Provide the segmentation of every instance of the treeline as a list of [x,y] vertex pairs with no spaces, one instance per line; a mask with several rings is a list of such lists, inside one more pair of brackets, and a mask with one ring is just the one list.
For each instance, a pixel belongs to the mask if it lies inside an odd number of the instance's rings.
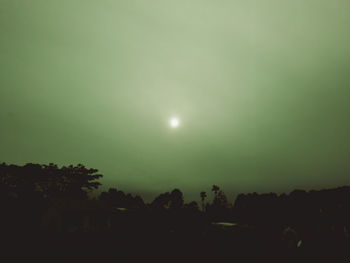
[[257,224],[266,225],[266,224],[295,226],[324,224],[333,225],[340,225],[349,229],[350,225],[350,187],[345,186],[334,189],[315,191],[294,190],[288,195],[284,194],[278,195],[274,193],[266,194],[242,194],[238,195],[233,208],[235,213],[235,219],[239,222],[257,225]]
[[[70,237],[61,241],[55,239],[56,248],[62,251],[74,246],[77,256],[85,255],[88,261],[90,255],[86,254],[87,249],[96,252],[96,260],[100,260],[101,255],[109,255],[117,246],[119,252],[128,251],[129,256],[135,251],[145,251],[150,259],[156,257],[161,262],[189,262],[189,257],[192,262],[225,262],[224,258],[230,257],[233,249],[236,258],[251,259],[244,262],[258,262],[261,257],[277,257],[280,262],[287,262],[286,255],[293,262],[302,262],[308,252],[311,256],[307,262],[313,262],[312,256],[318,253],[320,259],[325,256],[320,251],[344,256],[350,248],[350,186],[318,191],[295,190],[289,194],[278,195],[274,193],[262,194],[253,193],[239,194],[232,203],[218,185],[212,185],[213,199],[208,201],[207,193],[203,191],[199,193],[200,203],[193,201],[185,204],[183,194],[179,189],[159,194],[151,203],[145,203],[141,196],[129,194],[114,188],[105,191],[96,196],[91,194],[101,185],[98,180],[103,176],[95,169],[89,169],[80,164],[60,167],[54,164],[45,165],[31,164],[20,166],[3,163],[0,166],[0,236],[16,237],[25,235],[31,238],[40,234],[52,233],[99,233],[100,237],[80,237],[75,241]],[[44,247],[54,241],[39,243]],[[22,248],[26,248],[31,241],[22,244]],[[144,258],[145,254],[139,254],[140,258]]]
[[151,202],[146,204],[140,195],[127,194],[120,190],[113,188],[103,192],[97,197],[92,197],[91,193],[101,185],[98,181],[102,176],[97,169],[89,169],[80,164],[60,167],[54,164],[44,165],[30,163],[23,166],[11,165],[2,162],[0,166],[0,199],[3,209],[24,206],[21,208],[46,211],[53,206],[61,206],[65,203],[72,202],[85,203],[89,201],[96,208],[100,202],[100,209],[119,211],[132,210],[179,211],[183,209],[195,212],[201,212],[213,221],[229,221],[242,224],[261,225],[270,224],[284,226],[296,226],[302,224],[319,222],[332,224],[342,224],[346,227],[350,221],[350,187],[342,187],[333,189],[314,191],[295,190],[288,195],[284,194],[278,195],[274,193],[262,194],[253,193],[245,194],[239,194],[234,202],[230,202],[223,191],[216,185],[212,185],[213,200],[208,201],[206,192],[198,193],[202,203],[199,204],[195,201],[185,204],[183,194],[178,188],[168,192],[162,193]]

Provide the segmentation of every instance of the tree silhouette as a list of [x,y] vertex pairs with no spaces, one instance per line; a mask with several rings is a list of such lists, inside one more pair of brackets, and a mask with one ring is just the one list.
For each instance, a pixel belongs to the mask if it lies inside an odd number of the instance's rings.
[[213,193],[214,191],[214,198],[217,196],[218,192],[220,189],[217,185],[213,185],[212,188]]
[[174,189],[170,194],[169,198],[170,203],[169,208],[175,210],[173,209],[178,209],[182,208],[184,204],[183,193],[178,189]]
[[170,193],[168,192],[166,192],[161,194],[154,199],[150,205],[153,209],[166,209],[170,207],[169,201],[170,199]]
[[214,199],[213,204],[221,207],[226,207],[228,206],[228,202],[227,198],[225,194],[222,190],[219,190]]
[[204,204],[205,199],[207,196],[206,192],[204,191],[203,190],[200,194],[202,205],[202,211],[205,211],[205,202]]
[[136,195],[137,196],[133,196],[130,194],[126,194],[122,191],[119,191],[115,188],[111,188],[106,192],[102,192],[99,197],[99,201],[100,200],[105,203],[114,208],[124,208],[131,209],[144,208],[145,205],[143,200],[140,196]]
[[88,169],[84,167],[81,163],[76,166],[71,165],[67,167],[63,166],[58,172],[59,178],[59,183],[56,185],[59,186],[59,190],[66,195],[69,195],[75,197],[86,197],[88,191],[98,188],[101,184],[95,181],[103,176],[100,174],[96,174],[98,170],[96,169]]
[[189,203],[184,205],[184,208],[190,211],[197,211],[199,210],[197,202],[193,201]]
[[27,196],[31,193],[35,192],[42,195],[42,197],[50,199],[61,197],[68,198],[87,198],[88,192],[99,187],[101,185],[96,180],[102,177],[102,175],[97,173],[98,169],[87,169],[82,164],[66,166],[59,168],[56,164],[42,165],[29,163],[23,166],[9,165],[4,163],[0,165],[0,182],[14,197]]
[[151,207],[155,209],[170,209],[174,210],[182,208],[184,204],[183,196],[182,192],[178,189],[174,189],[171,193],[167,192],[161,194],[155,198],[151,204]]
[[228,220],[232,209],[230,203],[229,203],[225,194],[222,190],[218,190],[217,188],[214,189],[218,191],[217,192],[214,197],[213,201],[211,204],[207,205],[207,212],[210,216],[212,218],[215,220]]
[[102,192],[99,197],[100,200],[104,202],[113,207],[120,208],[122,207],[123,209],[125,206],[125,201],[126,197],[123,191],[119,191],[115,188],[111,188],[106,192]]

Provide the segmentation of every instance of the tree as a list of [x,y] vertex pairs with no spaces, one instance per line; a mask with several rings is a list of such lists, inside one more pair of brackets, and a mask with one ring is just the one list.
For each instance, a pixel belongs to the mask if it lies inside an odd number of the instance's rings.
[[222,208],[227,208],[229,205],[229,203],[225,194],[221,189],[217,194],[215,198],[214,197],[213,205],[215,205]]
[[106,192],[102,192],[99,197],[99,201],[100,200],[104,202],[113,207],[117,207],[119,208],[123,207],[124,209],[125,201],[126,197],[123,191],[119,191],[115,188],[108,188],[110,189]]
[[161,194],[155,198],[151,204],[151,207],[157,209],[170,209],[174,210],[182,208],[184,204],[183,193],[178,189],[174,189],[171,193],[167,192]]
[[99,197],[99,201],[100,200],[110,206],[117,208],[126,208],[131,209],[140,208],[144,208],[145,205],[143,199],[139,196],[138,195],[134,196],[130,194],[126,194],[122,191],[118,191],[118,190],[114,188],[110,188],[107,192],[102,192]]
[[222,190],[218,190],[218,191],[215,196],[212,203],[207,205],[207,206],[206,210],[208,215],[212,217],[213,220],[226,220],[230,218],[230,215],[232,208],[231,204],[229,203],[225,194]]
[[189,211],[193,211],[194,212],[199,211],[198,205],[197,202],[193,201],[192,202],[185,204],[184,207],[186,209]]
[[170,197],[170,209],[179,209],[183,207],[184,203],[183,193],[178,189],[174,189],[170,194],[169,199]]
[[214,191],[214,198],[217,196],[218,192],[220,189],[217,185],[213,185],[212,188],[213,193]]
[[200,194],[202,205],[202,211],[205,211],[205,202],[204,204],[205,199],[207,196],[206,192],[204,191],[203,190]]
[[102,175],[97,173],[98,169],[87,169],[82,164],[66,166],[59,168],[56,164],[43,165],[30,163],[23,166],[0,164],[0,182],[13,196],[25,198],[33,193],[41,194],[42,197],[50,199],[58,197],[83,198],[87,198],[88,192],[99,187],[101,185],[96,180],[102,177]]
[[80,164],[76,166],[71,165],[69,166],[64,166],[61,168],[59,168],[55,165],[51,164],[48,166],[43,165],[43,172],[47,178],[43,178],[43,182],[39,186],[40,188],[50,190],[46,194],[58,194],[62,196],[74,198],[87,198],[87,193],[92,190],[97,188],[101,185],[99,182],[95,181],[103,176],[97,173],[99,171],[96,169],[87,169],[84,165]]
[[151,206],[154,209],[165,209],[169,208],[170,204],[169,205],[170,197],[170,193],[168,192],[164,192],[166,193],[163,193],[158,196],[152,201]]

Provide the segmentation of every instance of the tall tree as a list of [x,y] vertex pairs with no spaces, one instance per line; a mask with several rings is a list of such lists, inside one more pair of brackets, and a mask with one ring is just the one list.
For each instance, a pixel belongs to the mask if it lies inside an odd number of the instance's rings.
[[184,203],[183,193],[178,189],[174,189],[170,194],[169,199],[170,197],[170,209],[179,209],[183,207]]

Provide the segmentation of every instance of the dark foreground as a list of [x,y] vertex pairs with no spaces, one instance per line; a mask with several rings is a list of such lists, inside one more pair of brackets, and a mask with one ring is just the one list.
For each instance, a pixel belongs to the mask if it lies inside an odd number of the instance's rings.
[[0,164],[0,262],[102,262],[264,262],[350,262],[350,187],[313,191],[296,190],[288,194],[239,194],[233,204],[228,200],[224,192],[214,184],[212,188],[214,198],[208,201],[206,192],[200,192],[201,204],[195,202],[185,203],[182,192],[178,189],[160,194],[150,203],[145,204],[141,197],[128,194],[113,188],[96,196],[90,195],[100,184],[97,180],[102,176],[94,169],[88,169],[81,165],[60,168],[53,164],[48,165],[30,164],[23,166]]
[[312,233],[312,227],[302,235],[302,239],[291,227],[283,229],[272,226],[228,226],[214,225],[198,215],[197,222],[186,222],[186,218],[171,220],[165,216],[157,222],[150,222],[148,217],[126,213],[122,215],[118,215],[117,226],[107,231],[93,232],[78,231],[69,233],[47,232],[15,232],[4,231],[2,236],[3,242],[1,254],[12,259],[4,262],[349,262],[350,256],[350,239],[343,229],[331,229]]

